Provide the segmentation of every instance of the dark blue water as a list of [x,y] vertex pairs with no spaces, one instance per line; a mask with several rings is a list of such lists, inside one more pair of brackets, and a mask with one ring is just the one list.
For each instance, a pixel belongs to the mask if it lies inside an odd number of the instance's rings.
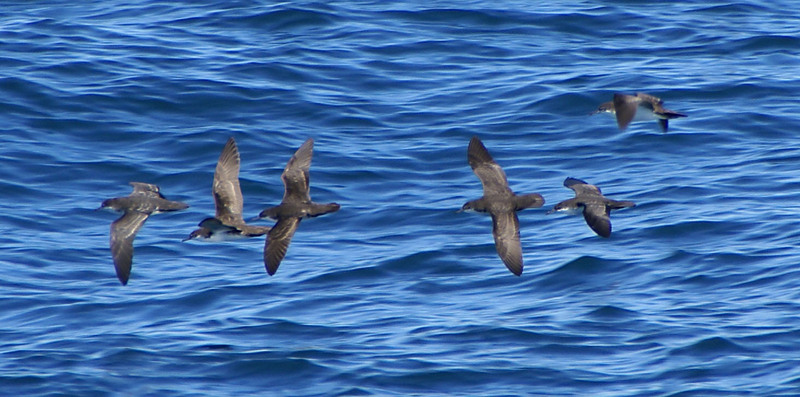
[[[788,395],[800,393],[800,101],[800,20],[792,2],[550,2],[546,5],[523,1],[404,2],[115,1],[4,3],[0,8],[0,247],[0,388],[4,395],[543,395]],[[240,144],[246,219],[282,199],[281,171],[294,150],[310,136],[316,140],[310,191],[316,201],[341,203],[340,212],[303,221],[276,276],[267,276],[262,263],[263,238],[223,243],[181,242],[214,208],[210,190],[216,160],[229,135]],[[481,196],[481,185],[466,162],[466,146],[477,134],[505,170],[514,191],[542,193],[545,207],[519,212],[526,270],[519,279],[506,270],[495,251],[489,217],[456,211],[466,201]],[[109,224],[118,216],[95,210],[103,199],[129,194],[129,180],[158,184],[167,198],[189,202],[189,210],[153,216],[136,237],[132,278],[125,288],[116,280],[108,246]],[[598,238],[580,218],[544,213],[573,193],[561,185],[568,175],[599,185],[608,197],[637,202],[638,206],[613,213],[611,239]],[[661,134],[655,122],[636,122],[621,133],[611,117],[587,115],[615,92],[645,91],[663,98],[668,108],[689,114]]]

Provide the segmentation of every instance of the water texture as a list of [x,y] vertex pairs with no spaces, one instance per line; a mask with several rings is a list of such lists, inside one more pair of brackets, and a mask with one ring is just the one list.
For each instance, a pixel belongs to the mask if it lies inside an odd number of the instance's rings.
[[[0,9],[0,211],[0,389],[6,395],[350,395],[514,395],[687,396],[800,394],[800,286],[798,212],[800,200],[800,102],[800,18],[789,2],[657,2],[397,1],[328,1],[324,2],[91,0],[82,2],[4,2]],[[280,201],[284,190],[279,176],[293,151],[310,136],[316,140],[310,191],[315,201],[341,203],[340,212],[303,221],[276,276],[268,277],[262,263],[263,238],[221,243],[179,242],[215,210],[210,190],[216,159],[229,136],[236,137],[241,153],[245,219]],[[456,212],[464,202],[481,196],[481,186],[465,159],[471,136],[478,135],[507,174],[512,190],[544,195],[545,207],[519,212],[526,269],[519,279],[506,270],[495,251],[489,216]],[[129,194],[129,180],[158,184],[167,198],[190,203],[189,210],[151,216],[136,238],[132,277],[125,288],[116,280],[108,246],[109,225],[118,215],[95,210],[103,199]],[[638,206],[612,213],[612,238],[598,238],[581,218],[544,213],[573,193],[561,185],[568,175],[599,185],[609,198],[635,201]],[[640,91],[660,96],[668,108],[688,114],[661,134],[655,122],[636,122],[621,133],[612,117],[587,115],[616,92]]]

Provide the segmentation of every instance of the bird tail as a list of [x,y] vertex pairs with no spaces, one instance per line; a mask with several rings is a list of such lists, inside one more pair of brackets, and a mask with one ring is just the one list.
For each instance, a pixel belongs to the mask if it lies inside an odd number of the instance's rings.
[[314,203],[313,206],[309,212],[309,217],[314,217],[329,213],[338,211],[340,209],[340,205],[336,203],[318,204]]
[[636,203],[629,201],[622,201],[610,200],[609,204],[608,202],[608,207],[611,209],[618,209],[630,207],[635,207]]
[[688,115],[670,110],[664,109],[660,114],[670,119],[675,118],[684,117],[688,117]]
[[515,198],[515,204],[516,210],[520,210],[528,208],[538,208],[542,206],[545,202],[544,198],[538,193],[518,195]]

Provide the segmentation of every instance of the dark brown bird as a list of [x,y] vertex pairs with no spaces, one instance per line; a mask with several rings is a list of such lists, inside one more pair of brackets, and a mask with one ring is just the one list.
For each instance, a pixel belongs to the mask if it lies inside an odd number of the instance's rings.
[[105,208],[124,212],[123,216],[114,221],[111,225],[110,240],[110,246],[117,276],[123,285],[127,284],[131,272],[133,252],[133,241],[137,233],[150,215],[162,212],[181,210],[190,207],[183,202],[169,201],[161,194],[157,185],[138,182],[129,182],[133,187],[133,191],[129,196],[109,199],[103,201],[100,209]]
[[687,115],[670,110],[663,107],[663,102],[660,98],[644,93],[637,93],[633,95],[619,93],[615,93],[613,100],[602,104],[592,114],[607,112],[616,115],[617,122],[620,130],[625,130],[631,121],[643,119],[657,119],[662,132],[667,132],[668,128],[668,120],[681,117],[688,117]]
[[480,199],[469,201],[463,205],[461,211],[472,210],[479,212],[487,212],[491,215],[493,224],[493,235],[497,252],[499,256],[509,270],[517,276],[521,275],[523,268],[523,261],[519,230],[519,222],[516,212],[523,209],[541,207],[544,203],[543,197],[538,193],[520,195],[516,195],[509,187],[505,172],[493,159],[480,139],[474,136],[469,143],[467,154],[469,164],[482,183],[484,195]]
[[288,162],[281,176],[285,189],[284,195],[280,205],[265,209],[259,214],[259,218],[270,218],[278,221],[267,235],[264,253],[264,261],[266,270],[269,275],[274,275],[285,256],[292,238],[301,220],[307,217],[314,217],[340,210],[340,205],[336,203],[321,204],[311,201],[309,183],[309,172],[313,151],[313,139],[309,138],[295,153]]
[[269,231],[270,227],[246,225],[242,215],[243,207],[243,198],[239,182],[240,156],[234,138],[230,137],[222,151],[216,166],[212,188],[212,192],[215,203],[215,217],[205,219],[199,223],[200,228],[193,231],[184,241],[195,239],[210,241],[224,241],[264,235]]
[[606,198],[602,195],[601,191],[597,186],[591,185],[579,179],[568,177],[564,182],[564,186],[571,189],[575,192],[575,197],[561,202],[555,205],[553,209],[547,212],[547,214],[559,211],[564,211],[573,212],[582,211],[585,220],[588,226],[598,235],[607,238],[611,236],[610,211],[628,207],[634,207],[635,203],[628,201],[618,201]]

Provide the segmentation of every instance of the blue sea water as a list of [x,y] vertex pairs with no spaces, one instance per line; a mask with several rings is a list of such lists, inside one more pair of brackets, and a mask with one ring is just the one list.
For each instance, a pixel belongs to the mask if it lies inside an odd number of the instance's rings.
[[[791,2],[523,1],[201,1],[91,0],[82,2],[5,2],[0,7],[0,336],[0,388],[4,395],[347,395],[571,395],[627,396],[800,395],[800,101],[800,16]],[[316,140],[310,191],[315,201],[341,203],[340,212],[303,221],[276,276],[268,277],[262,263],[263,238],[221,243],[181,242],[214,208],[210,188],[218,153],[231,135],[239,144],[246,219],[279,202],[284,190],[279,176],[291,154],[310,136]],[[519,212],[525,269],[520,278],[507,271],[495,252],[489,216],[456,212],[464,202],[481,196],[481,186],[466,161],[466,146],[472,135],[478,135],[507,174],[512,190],[542,193],[546,206]],[[128,195],[130,180],[158,184],[167,198],[190,203],[189,210],[152,216],[136,237],[133,271],[127,287],[116,280],[108,246],[109,225],[118,215],[95,210],[103,199]],[[611,239],[598,238],[580,218],[544,213],[573,193],[561,185],[568,175],[599,185],[608,197],[636,201],[637,207],[613,212]],[[660,96],[668,108],[689,114],[661,134],[655,122],[636,122],[621,133],[612,117],[587,115],[615,92],[640,91]]]

